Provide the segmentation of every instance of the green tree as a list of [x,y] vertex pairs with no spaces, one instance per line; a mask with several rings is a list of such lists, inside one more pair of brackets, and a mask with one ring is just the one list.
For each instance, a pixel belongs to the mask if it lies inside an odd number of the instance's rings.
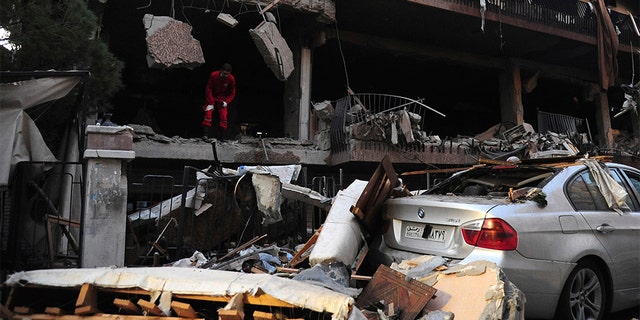
[[0,49],[0,69],[4,71],[64,70],[86,70],[90,71],[89,92],[89,102],[91,112],[112,110],[108,99],[122,87],[121,72],[124,64],[109,52],[107,45],[97,36],[98,20],[95,14],[88,8],[87,3],[81,0],[3,0],[0,10],[0,26],[11,33],[7,40],[18,48],[18,50]]

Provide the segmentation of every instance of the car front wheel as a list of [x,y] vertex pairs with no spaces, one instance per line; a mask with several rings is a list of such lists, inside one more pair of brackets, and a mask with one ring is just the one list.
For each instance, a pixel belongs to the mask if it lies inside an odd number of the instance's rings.
[[602,272],[598,266],[592,262],[587,261],[578,264],[570,274],[565,284],[558,303],[556,319],[587,320],[602,320],[604,316],[607,296],[604,279]]

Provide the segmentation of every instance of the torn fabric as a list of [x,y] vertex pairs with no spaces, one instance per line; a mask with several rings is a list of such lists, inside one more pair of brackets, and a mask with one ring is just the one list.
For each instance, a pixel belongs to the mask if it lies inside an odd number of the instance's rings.
[[620,214],[631,211],[626,202],[628,195],[625,189],[617,182],[614,179],[607,171],[601,167],[595,159],[580,159],[579,161],[585,164],[589,169],[599,189],[606,201],[610,209],[614,210]]
[[[24,110],[43,103],[59,99],[65,96],[81,81],[82,77],[71,76],[67,77],[53,77],[1,84],[0,89],[0,149],[5,150],[0,156],[0,186],[7,186],[17,164],[24,161],[53,162],[58,161],[46,144],[39,130],[34,122]],[[43,164],[41,170],[48,170]]]

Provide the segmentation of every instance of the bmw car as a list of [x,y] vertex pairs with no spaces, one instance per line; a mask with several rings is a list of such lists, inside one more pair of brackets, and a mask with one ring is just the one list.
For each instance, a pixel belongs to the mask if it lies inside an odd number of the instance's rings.
[[525,293],[525,314],[528,319],[606,319],[606,314],[640,305],[640,170],[627,165],[590,158],[544,163],[523,161],[496,165],[479,165],[453,175],[427,190],[410,196],[387,199],[382,208],[382,216],[389,225],[382,238],[384,248],[445,257],[452,263],[466,263],[477,260],[493,261],[499,265],[512,283]]

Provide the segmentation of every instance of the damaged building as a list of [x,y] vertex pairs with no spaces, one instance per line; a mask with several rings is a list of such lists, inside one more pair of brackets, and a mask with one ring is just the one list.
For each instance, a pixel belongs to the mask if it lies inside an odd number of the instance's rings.
[[[640,9],[637,1],[452,0],[438,1],[242,0],[174,2],[152,0],[146,1],[89,1],[102,23],[101,34],[112,52],[126,64],[122,76],[125,87],[113,97],[110,109],[86,110],[86,86],[92,83],[87,71],[2,72],[2,146],[13,153],[4,153],[0,184],[2,219],[2,280],[14,271],[48,268],[127,266],[160,266],[191,257],[198,262],[197,252],[223,260],[245,243],[273,244],[290,255],[319,233],[331,209],[331,199],[355,181],[370,179],[385,155],[410,189],[426,189],[455,172],[481,163],[502,163],[510,159],[576,158],[587,155],[611,157],[614,161],[640,168],[640,32],[637,25]],[[236,99],[229,111],[231,140],[203,140],[201,124],[207,77],[224,63],[231,63],[237,83]],[[268,302],[251,300],[257,305],[299,307],[344,317],[345,311],[358,303],[351,297],[336,295],[341,307],[332,311],[305,304],[265,287]],[[121,300],[108,307],[189,316],[190,307],[165,300],[158,311],[148,301],[160,298],[151,284],[135,297],[149,296],[133,306]],[[77,95],[64,124],[50,123],[40,107],[69,94]],[[109,292],[110,303],[131,293],[129,285],[95,280],[95,288],[81,288],[80,296],[90,296],[116,285],[118,293]],[[13,103],[7,91],[18,84],[32,86],[20,91],[43,95],[48,90],[59,94]],[[211,295],[211,288],[189,293],[176,285],[176,292],[197,307],[193,295]],[[53,284],[30,279],[39,277],[38,272],[14,277],[17,283],[23,277],[45,287]],[[491,282],[501,277],[490,265],[488,277]],[[86,300],[77,307],[90,310],[98,305]],[[444,311],[438,299],[430,307]],[[237,290],[228,294],[246,295],[246,291]],[[348,252],[357,257],[360,248]],[[263,271],[259,264],[247,267]],[[231,303],[227,296],[218,303]]]

